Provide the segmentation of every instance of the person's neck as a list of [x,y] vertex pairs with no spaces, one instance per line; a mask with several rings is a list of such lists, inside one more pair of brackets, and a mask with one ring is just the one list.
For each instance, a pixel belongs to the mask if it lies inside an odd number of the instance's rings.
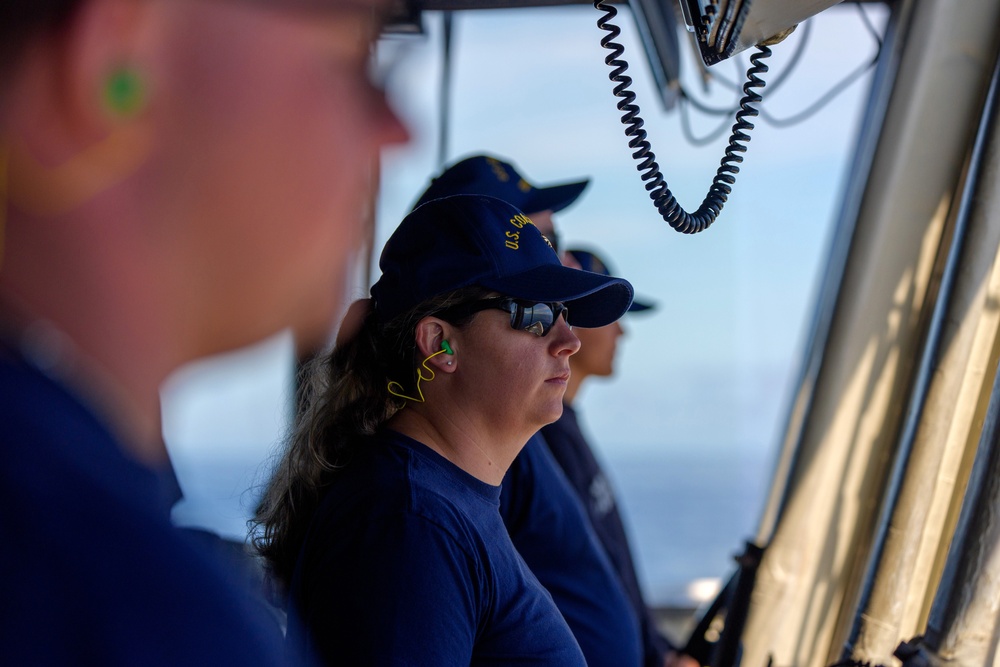
[[102,318],[100,312],[94,312],[89,320],[91,326],[74,326],[70,323],[33,314],[29,309],[12,307],[8,298],[0,301],[0,327],[5,343],[29,363],[72,392],[109,427],[127,455],[148,467],[160,467],[166,460],[160,415],[159,386],[167,372],[159,372],[155,353],[140,354],[136,345],[123,342],[112,326],[96,326],[114,320]]
[[428,408],[426,402],[419,408],[408,406],[396,414],[386,425],[391,428],[420,442],[444,457],[469,474],[490,485],[499,486],[512,462],[530,436],[508,435],[498,436],[487,429],[478,427],[468,420]]

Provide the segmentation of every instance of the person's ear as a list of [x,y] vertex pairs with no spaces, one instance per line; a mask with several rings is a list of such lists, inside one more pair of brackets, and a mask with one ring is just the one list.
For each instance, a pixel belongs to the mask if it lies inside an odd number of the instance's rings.
[[454,335],[455,329],[449,324],[435,317],[425,317],[417,324],[415,332],[416,344],[420,356],[432,369],[451,372],[457,367],[457,356],[453,341],[449,339],[449,335]]
[[6,139],[10,153],[11,198],[24,209],[35,214],[56,214],[80,203],[131,173],[147,155],[151,144],[148,128],[137,122],[148,108],[150,91],[148,53],[144,52],[151,3],[128,0],[89,0],[80,4],[62,29],[43,36],[27,47],[23,75],[12,98],[17,110]]
[[62,28],[38,38],[26,51],[30,59],[31,95],[39,100],[37,112],[47,111],[46,115],[32,125],[41,129],[36,136],[25,137],[39,160],[48,165],[62,161],[59,155],[47,155],[43,141],[47,137],[69,135],[86,145],[106,135],[111,129],[140,115],[148,103],[150,90],[147,36],[150,3],[132,0],[89,0],[79,3]]
[[146,111],[152,90],[150,53],[145,50],[148,25],[149,3],[132,0],[90,0],[82,5],[66,37],[66,50],[63,64],[67,86],[67,105],[74,114],[76,122],[84,127],[107,130],[135,120]]

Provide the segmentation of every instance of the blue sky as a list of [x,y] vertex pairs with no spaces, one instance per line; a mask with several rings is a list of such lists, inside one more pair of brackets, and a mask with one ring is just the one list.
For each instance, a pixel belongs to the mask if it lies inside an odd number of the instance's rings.
[[[624,138],[592,6],[576,5],[542,9],[471,11],[455,16],[455,63],[449,162],[476,151],[509,157],[537,185],[591,177],[589,190],[555,219],[565,243],[597,247],[642,296],[659,304],[655,313],[628,317],[615,378],[589,380],[577,403],[605,460],[661,459],[663,454],[700,451],[744,459],[752,470],[765,470],[778,442],[844,180],[869,79],[854,83],[822,111],[801,125],[780,129],[758,120],[731,198],[716,225],[695,237],[675,233],[658,216],[643,188]],[[291,353],[287,336],[279,336],[252,349],[183,368],[164,389],[164,433],[190,502],[181,520],[238,535],[252,494],[246,491],[285,432]],[[412,129],[413,143],[385,155],[377,230],[379,247],[438,168],[437,84],[440,73],[439,15],[426,16],[427,38],[386,45],[386,51],[402,47],[406,52],[391,77],[393,97]],[[725,148],[724,138],[699,148],[683,140],[679,112],[661,110],[630,15],[625,10],[617,17],[646,128],[669,187],[687,210],[696,209],[708,188]],[[766,87],[764,107],[777,118],[790,116],[821,96],[874,53],[874,45],[853,5],[833,7],[816,17],[802,61],[784,85],[772,95]],[[732,105],[734,93],[718,83],[703,91],[687,42],[682,42],[686,86],[715,107]],[[802,34],[802,28],[775,48],[766,82],[780,75]],[[742,80],[747,64],[745,58],[711,68],[730,80]],[[707,134],[720,121],[692,114],[696,134]],[[884,24],[884,12],[869,10],[877,26]],[[368,285],[358,285],[352,296],[363,295]]]

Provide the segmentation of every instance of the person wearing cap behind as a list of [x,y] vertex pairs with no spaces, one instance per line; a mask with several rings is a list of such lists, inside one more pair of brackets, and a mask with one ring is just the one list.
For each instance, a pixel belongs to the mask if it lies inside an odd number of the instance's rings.
[[[654,616],[644,600],[623,522],[617,507],[613,490],[579,425],[578,416],[573,404],[585,380],[592,376],[605,377],[613,374],[618,337],[625,333],[620,321],[602,327],[574,329],[581,341],[581,350],[571,360],[571,376],[564,399],[564,411],[559,420],[542,428],[542,433],[550,450],[584,505],[601,543],[611,559],[618,575],[628,593],[631,604],[643,625],[646,655],[668,655],[671,643],[658,632]],[[592,251],[571,248],[567,253],[583,270],[609,276],[607,264]],[[653,305],[634,300],[628,312],[633,313],[651,310]],[[693,660],[685,657],[682,664],[694,664]]]
[[513,205],[525,213],[558,252],[559,248],[557,232],[554,225],[553,214],[562,211],[577,200],[589,184],[588,179],[540,187],[533,185],[522,176],[512,163],[494,156],[484,155],[473,155],[457,162],[435,177],[415,203],[413,209],[436,198],[458,194],[478,194],[496,197]]
[[160,387],[173,370],[195,359],[253,343],[288,328],[316,333],[332,326],[338,289],[362,234],[371,165],[382,146],[405,141],[407,133],[368,78],[369,49],[379,33],[377,15],[388,1],[366,0],[282,3],[102,0],[3,0],[0,4],[0,513],[4,612],[0,630],[3,665],[285,665],[280,629],[239,574],[171,524],[160,481],[168,461],[160,423]]
[[[535,433],[516,457],[502,483],[501,514],[511,539],[531,569],[551,595],[573,631],[591,667],[614,667],[631,666],[657,667],[679,661],[689,666],[695,662],[680,656],[658,632],[644,605],[633,604],[635,597],[628,583],[622,578],[591,523],[587,509],[552,455],[541,433]],[[449,194],[476,193],[498,197],[534,213],[529,216],[558,250],[558,235],[552,225],[552,213],[568,208],[582,193],[590,181],[582,180],[542,187],[529,182],[510,161],[487,155],[475,155],[458,161],[436,177],[418,199],[415,207]],[[579,269],[573,256],[562,254],[564,264]]]
[[560,416],[569,375],[569,359],[580,347],[569,323],[594,327],[609,324],[624,314],[632,300],[632,288],[626,281],[565,267],[528,217],[509,204],[490,197],[462,195],[434,200],[410,213],[389,238],[380,257],[381,276],[371,289],[371,299],[354,303],[351,316],[363,319],[358,333],[315,362],[303,412],[258,510],[261,530],[257,544],[273,575],[286,586],[300,622],[289,625],[290,642],[312,647],[331,664],[510,665],[585,665],[585,658],[558,609],[511,544],[498,511],[502,477],[531,434]]

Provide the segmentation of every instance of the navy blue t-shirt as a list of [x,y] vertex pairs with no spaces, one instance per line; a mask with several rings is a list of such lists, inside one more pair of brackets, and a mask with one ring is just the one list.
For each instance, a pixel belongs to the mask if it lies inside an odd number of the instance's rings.
[[638,619],[606,553],[600,545],[582,505],[540,436],[536,434],[528,442],[513,463],[502,483],[501,512],[512,541],[538,579],[549,591],[576,636],[590,667],[639,667],[642,663],[642,641]]
[[565,405],[561,419],[542,428],[542,433],[551,452],[586,508],[592,524],[601,543],[611,559],[622,583],[628,593],[631,603],[642,624],[646,667],[662,665],[664,653],[673,647],[658,631],[650,610],[645,604],[633,561],[630,546],[611,486],[581,430],[574,409]]
[[500,489],[478,480],[419,442],[389,430],[362,442],[352,460],[336,473],[309,528],[290,586],[291,601],[299,613],[288,626],[291,643],[315,649],[330,665],[542,665],[580,667],[586,665],[578,645],[551,598],[515,551],[498,513]]
[[0,663],[12,665],[271,665],[284,664],[280,630],[259,599],[215,561],[214,557],[170,525],[157,474],[127,457],[103,424],[63,387],[0,348],[0,597],[4,610],[0,624]]

